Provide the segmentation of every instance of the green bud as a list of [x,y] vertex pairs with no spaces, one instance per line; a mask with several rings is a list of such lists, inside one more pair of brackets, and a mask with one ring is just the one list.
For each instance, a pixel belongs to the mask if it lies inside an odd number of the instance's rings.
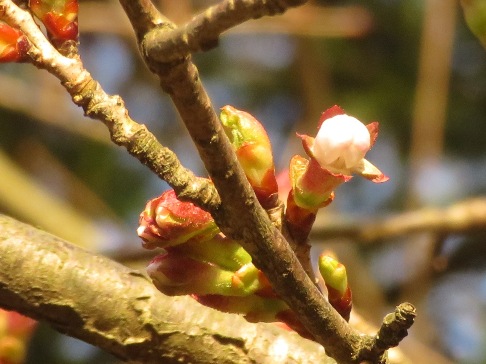
[[197,260],[209,262],[214,264],[226,270],[235,271],[239,269],[246,264],[251,263],[252,259],[243,247],[236,242],[220,234],[219,234],[208,240],[204,241],[191,240],[180,246],[176,247],[177,250],[187,256]]
[[264,207],[271,206],[271,204],[277,197],[278,188],[275,176],[275,171],[270,141],[266,132],[261,123],[248,113],[228,105],[223,107],[220,117],[224,130],[230,141],[236,153],[238,159],[245,173],[247,178],[254,190],[256,195],[260,202]]
[[346,292],[348,286],[346,270],[345,266],[338,261],[332,257],[328,255],[322,255],[319,257],[318,264],[319,270],[327,286],[331,287],[342,295]]

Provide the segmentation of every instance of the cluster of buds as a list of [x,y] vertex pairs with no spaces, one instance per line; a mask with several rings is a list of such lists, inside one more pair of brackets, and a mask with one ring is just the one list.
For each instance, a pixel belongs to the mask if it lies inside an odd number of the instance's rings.
[[289,173],[291,188],[288,198],[286,216],[290,231],[295,239],[301,241],[306,239],[314,221],[317,210],[332,202],[335,188],[351,179],[353,174],[357,174],[376,183],[386,182],[388,178],[376,167],[364,158],[369,149],[374,145],[378,134],[378,123],[374,122],[365,126],[357,119],[348,115],[338,106],[333,106],[322,114],[318,127],[316,138],[305,135],[298,135],[302,140],[303,147],[309,159],[298,156],[293,157],[290,164]]
[[[306,337],[310,336],[294,313],[281,298],[276,295],[264,274],[253,265],[251,256],[238,244],[220,231],[210,214],[191,203],[180,201],[171,189],[147,203],[145,210],[141,213],[138,233],[147,249],[162,248],[163,253],[155,257],[148,266],[147,271],[155,286],[163,293],[169,295],[189,295],[204,305],[226,312],[242,314],[250,322],[279,322]],[[290,189],[287,199],[286,222],[292,237],[299,242],[306,240],[318,209],[328,204],[333,200],[335,188],[352,178],[352,174],[358,174],[376,183],[383,182],[388,179],[383,173],[364,158],[368,150],[373,146],[378,134],[378,122],[365,125],[353,117],[346,115],[341,108],[334,106],[322,114],[316,138],[305,135],[299,135],[309,159],[298,156],[292,158],[289,171]],[[229,106],[222,108],[221,121],[247,178],[262,206],[268,209],[276,206],[278,190],[270,142],[264,128],[252,115]],[[319,270],[327,288],[329,302],[345,319],[349,319],[352,303],[345,267],[331,256],[324,254],[318,259]]]
[[0,363],[5,364],[20,364],[24,362],[26,354],[26,346],[36,325],[36,321],[21,315],[13,311],[8,311],[0,309]]
[[0,21],[0,63],[13,62],[20,62],[25,61],[27,56],[27,52],[30,46],[28,41],[24,34],[19,30],[12,27],[4,22]]
[[163,248],[163,253],[155,257],[148,265],[147,271],[155,286],[165,295],[190,295],[204,305],[226,312],[242,314],[248,321],[282,322],[294,330],[305,333],[305,331],[288,307],[275,293],[263,273],[253,265],[251,256],[237,243],[220,232],[210,214],[191,203],[180,201],[172,189],[147,203],[145,210],[140,214],[140,225],[137,231],[142,240],[142,245],[148,249]]
[[[66,44],[76,45],[78,38],[78,0],[29,0],[28,5],[33,15],[39,19],[45,27],[48,36],[53,45],[60,49]],[[28,52],[31,45],[26,36],[19,30],[0,20],[0,63],[13,62],[23,62],[27,60]]]
[[51,40],[54,45],[60,45],[66,41],[73,41],[77,42],[78,38],[78,0],[29,0],[29,7],[34,15],[43,23]]

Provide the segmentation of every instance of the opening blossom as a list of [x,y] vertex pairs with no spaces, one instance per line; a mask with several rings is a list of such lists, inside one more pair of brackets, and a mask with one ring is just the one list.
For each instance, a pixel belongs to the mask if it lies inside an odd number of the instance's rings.
[[315,138],[307,135],[298,135],[302,140],[304,149],[310,160],[297,155],[292,158],[289,169],[289,177],[292,188],[287,200],[286,216],[291,234],[294,238],[302,241],[306,239],[314,221],[318,209],[330,204],[334,197],[334,190],[341,184],[350,180],[355,173],[375,183],[385,182],[389,179],[376,167],[365,159],[365,155],[374,144],[378,135],[379,124],[375,122],[365,125],[355,118],[346,114],[339,106],[333,106],[322,114],[318,127],[318,131]]
[[370,134],[367,128],[356,118],[344,114],[340,114],[326,120],[321,126],[317,134],[313,145],[312,152],[315,158],[323,168],[325,168],[332,172],[336,173],[349,174],[341,172],[350,171],[355,167],[363,160],[366,153],[370,148]]
[[378,135],[379,124],[375,122],[365,125],[357,119],[344,113],[344,110],[337,106],[333,106],[322,114],[319,125],[318,132],[315,138],[310,137],[306,135],[300,135],[305,150],[308,155],[319,163],[320,167],[335,175],[350,176],[353,174],[358,174],[376,183],[386,182],[389,178],[376,167],[364,158],[369,149],[373,146]]

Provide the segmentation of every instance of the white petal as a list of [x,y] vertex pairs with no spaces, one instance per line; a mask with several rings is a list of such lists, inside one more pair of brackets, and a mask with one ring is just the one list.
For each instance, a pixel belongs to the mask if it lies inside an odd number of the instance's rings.
[[370,147],[370,135],[368,130],[365,125],[355,118],[347,115],[338,115],[324,121],[316,136],[313,151],[315,157],[322,167],[327,168],[341,168],[350,169],[362,160]]

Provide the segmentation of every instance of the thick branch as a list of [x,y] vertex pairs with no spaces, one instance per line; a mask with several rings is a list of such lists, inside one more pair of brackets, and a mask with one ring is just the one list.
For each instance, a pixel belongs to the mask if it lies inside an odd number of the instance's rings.
[[158,292],[150,281],[138,271],[127,268],[106,258],[89,253],[49,234],[0,214],[0,306],[9,309],[13,309],[34,318],[47,321],[58,330],[97,346],[126,361],[149,363],[279,363],[284,362],[307,363],[335,363],[332,359],[326,357],[321,347],[315,343],[270,324],[249,324],[240,316],[222,313],[202,306],[188,297],[167,297]]
[[459,202],[444,209],[436,208],[425,208],[414,211],[404,213],[378,221],[354,221],[347,223],[332,225],[328,225],[329,218],[325,222],[318,219],[312,234],[312,239],[328,239],[340,237],[349,238],[367,244],[404,235],[423,232],[427,232],[440,235],[455,233],[462,233],[470,231],[486,230],[486,199],[482,198],[478,198]]

